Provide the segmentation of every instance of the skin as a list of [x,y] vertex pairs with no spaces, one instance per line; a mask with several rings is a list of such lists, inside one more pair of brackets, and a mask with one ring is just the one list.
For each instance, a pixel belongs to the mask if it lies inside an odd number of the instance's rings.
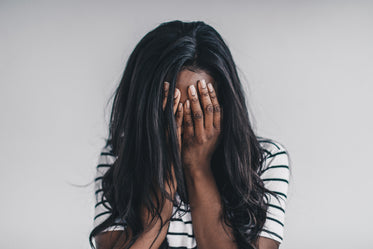
[[[192,167],[194,165],[203,161],[210,161],[212,155],[219,141],[221,116],[220,106],[217,100],[215,90],[209,94],[207,83],[212,83],[212,87],[215,85],[215,81],[210,75],[203,71],[194,72],[189,70],[183,70],[178,75],[176,85],[175,93],[178,92],[178,96],[174,101],[175,105],[179,104],[179,109],[176,114],[176,119],[178,127],[180,127],[178,134],[183,135],[182,140],[178,142],[183,145],[182,154],[182,158],[184,166]],[[203,79],[205,83],[205,87],[201,93],[199,90],[198,82],[202,82]],[[195,94],[194,97],[191,90],[193,86],[195,90]],[[189,101],[190,108],[187,108],[187,101]]]
[[[222,214],[221,198],[211,170],[211,157],[221,139],[221,122],[223,117],[215,89],[209,90],[203,83],[215,85],[214,79],[204,71],[197,71],[183,70],[178,74],[175,93],[178,92],[173,104],[177,128],[177,132],[185,176],[186,176],[194,233],[199,249],[215,248],[220,249],[238,249],[237,245],[233,240],[233,234],[230,228],[221,220]],[[99,249],[116,248],[115,241],[123,240],[123,233],[119,231],[105,232],[95,237],[96,243],[99,242]],[[152,226],[150,225],[148,231],[130,248],[148,248],[160,226],[160,222],[158,221]],[[259,236],[255,246],[260,249],[278,249],[280,243],[271,239]],[[162,211],[162,217],[169,218],[172,214],[172,202],[167,200]],[[165,238],[169,224],[169,222],[163,229],[153,248],[158,248]],[[169,186],[170,194],[174,197],[177,187],[177,182],[165,183]],[[163,109],[167,103],[168,89],[169,84],[165,83]],[[196,92],[193,94],[191,85],[195,87]],[[143,211],[144,218],[148,212]],[[145,218],[143,224],[148,225]]]
[[[178,107],[176,115],[176,120],[178,129],[177,133],[179,138],[179,146],[181,146],[183,165],[186,177],[193,223],[193,228],[199,249],[210,248],[237,248],[237,246],[233,241],[232,231],[220,219],[222,215],[221,198],[214,178],[211,169],[211,157],[220,140],[221,126],[221,122],[223,117],[219,103],[217,99],[216,83],[210,75],[203,71],[194,72],[189,70],[184,70],[179,73],[176,84],[174,106]],[[268,238],[259,236],[256,245],[259,249],[277,249],[279,246],[279,242]],[[213,89],[209,91],[206,87],[206,82],[212,83]],[[196,95],[191,92],[191,85],[196,89]],[[191,105],[188,109],[187,101]]]

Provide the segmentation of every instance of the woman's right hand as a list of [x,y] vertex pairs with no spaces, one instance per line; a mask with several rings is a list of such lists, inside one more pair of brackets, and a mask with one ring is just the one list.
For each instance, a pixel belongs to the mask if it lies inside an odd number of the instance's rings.
[[[181,130],[183,118],[183,109],[184,109],[181,102],[180,103],[181,94],[180,90],[177,88],[175,88],[175,92],[173,102],[173,112],[176,116],[177,132],[178,141],[179,145],[179,152],[181,152],[181,143],[182,145],[181,136]],[[164,112],[165,107],[167,103],[167,99],[169,92],[169,84],[168,82],[164,82],[163,106],[162,107]],[[172,172],[174,180],[174,187],[170,186],[172,194],[172,195],[176,192],[177,186],[177,185],[175,177],[173,165],[172,166]],[[166,135],[168,139],[169,127],[167,127],[166,134]]]

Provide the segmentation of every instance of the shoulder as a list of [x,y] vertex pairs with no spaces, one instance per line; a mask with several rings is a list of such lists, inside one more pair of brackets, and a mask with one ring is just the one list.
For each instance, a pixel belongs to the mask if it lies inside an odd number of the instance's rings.
[[264,152],[264,160],[262,168],[262,172],[263,172],[271,168],[285,168],[289,169],[289,152],[285,145],[277,140],[269,138],[261,137],[257,137],[259,143]]
[[113,153],[112,150],[112,146],[110,145],[105,145],[101,148],[100,153],[100,158],[111,161],[116,159],[116,157]]
[[96,166],[97,172],[98,177],[101,177],[114,163],[117,158],[113,153],[112,151],[112,147],[110,145],[106,145],[102,147],[99,153],[98,161]]
[[264,152],[264,161],[259,173],[261,176],[263,173],[270,174],[278,174],[281,172],[284,176],[289,173],[290,167],[290,161],[289,152],[284,144],[274,139],[267,138],[261,137],[257,137],[260,145]]
[[269,138],[258,136],[257,139],[260,145],[264,150],[268,156],[275,154],[279,152],[283,152],[287,153],[287,149],[286,148],[282,143],[277,140]]

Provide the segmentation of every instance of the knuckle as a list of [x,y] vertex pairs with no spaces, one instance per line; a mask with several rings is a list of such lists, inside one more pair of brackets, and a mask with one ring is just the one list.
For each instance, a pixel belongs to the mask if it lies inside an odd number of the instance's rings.
[[209,97],[209,94],[207,90],[202,90],[201,92],[201,96],[204,97]]
[[201,145],[207,142],[207,140],[205,136],[200,136],[196,137],[196,140],[197,144]]
[[212,100],[216,99],[216,94],[214,93],[210,93],[210,97]]
[[192,141],[190,137],[189,136],[185,136],[184,138],[183,145],[186,147],[190,147],[192,145]]
[[191,98],[192,103],[196,103],[199,102],[198,98],[196,97],[192,97],[194,98]]
[[214,105],[214,112],[220,112],[220,106],[218,105]]
[[182,111],[178,111],[176,115],[177,119],[181,119],[183,116],[181,112]]
[[190,120],[186,120],[184,125],[187,127],[192,127],[193,126],[193,122]]
[[203,116],[201,112],[198,111],[194,113],[193,116],[194,119],[202,119]]
[[205,112],[208,113],[213,113],[214,109],[212,104],[208,104],[205,108]]
[[206,135],[207,140],[208,140],[212,139],[215,135],[213,132],[207,132]]

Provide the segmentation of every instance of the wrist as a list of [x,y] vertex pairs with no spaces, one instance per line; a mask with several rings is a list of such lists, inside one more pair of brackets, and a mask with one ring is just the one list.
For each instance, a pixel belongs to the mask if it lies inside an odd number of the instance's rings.
[[200,162],[202,163],[191,165],[185,165],[184,167],[184,171],[187,177],[193,178],[194,179],[203,178],[212,174],[210,162]]

